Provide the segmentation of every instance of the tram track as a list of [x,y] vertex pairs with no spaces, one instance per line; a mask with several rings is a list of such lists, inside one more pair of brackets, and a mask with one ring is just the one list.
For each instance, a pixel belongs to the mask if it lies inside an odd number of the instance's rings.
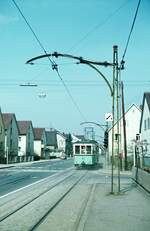
[[[72,178],[74,182],[73,176],[76,179],[75,182],[71,183],[71,184],[54,203],[52,203],[50,207],[44,212],[38,221],[34,222],[34,224],[30,225],[32,224],[27,225],[28,227],[28,228],[24,230],[31,230],[31,231],[36,229],[52,210],[56,208],[57,206],[71,191],[84,177],[86,173],[82,174],[78,175],[80,176],[74,176],[76,175],[74,171],[73,173],[68,176],[55,184],[48,189],[44,191],[35,197],[27,201],[17,208],[6,214],[1,216],[0,219],[0,230],[13,230],[11,229],[3,228],[7,226],[7,220],[14,220],[10,217],[17,217],[18,212],[19,213],[22,213],[23,209],[26,209],[26,211],[28,207],[32,207],[32,204],[38,203],[38,199],[40,202],[40,198],[46,197],[51,190],[56,190],[54,189],[58,186],[67,184],[66,182]],[[15,230],[21,230],[19,229],[21,228],[17,229]],[[34,204],[33,207],[35,206]],[[3,225],[4,222],[4,227]],[[29,210],[30,212],[30,209]]]
[[[4,205],[9,204],[10,206],[10,202],[16,199],[16,192],[18,198],[21,197],[21,200],[27,199],[21,196],[22,192],[22,190],[25,190],[25,194],[29,194],[30,190],[31,192],[30,188],[32,187],[32,191],[35,192],[36,189],[39,189],[39,184],[43,186],[42,187],[43,189],[49,187],[49,182],[52,185],[56,183],[58,181],[59,183],[59,177],[64,177],[64,179],[66,175],[72,171],[73,170],[66,170],[68,171],[61,172],[61,174],[57,172],[57,173],[42,179],[38,181],[36,181],[30,184],[9,193],[5,195],[0,196],[0,215],[1,213],[1,207]],[[48,183],[48,187],[47,185]]]
[[41,217],[41,219],[30,229],[27,231],[35,231],[40,225],[47,217],[57,206],[60,202],[61,203],[64,198],[73,190],[76,186],[85,176],[87,172],[77,180],[64,194],[60,197],[58,201],[56,201],[54,205],[45,213],[43,217]]
[[[26,206],[31,203],[35,200],[37,199],[51,190],[55,187],[64,182],[65,182],[65,180],[73,176],[74,175],[74,171],[73,173],[66,177],[60,180],[56,183],[52,184],[51,186],[47,188],[43,191],[32,198],[28,200],[26,200],[26,197],[23,201],[22,199],[22,204],[18,207],[14,209],[11,210],[11,211],[4,215],[0,215],[0,222],[4,221],[6,219],[10,216],[14,214],[16,212],[17,212]],[[2,205],[1,203],[1,209],[2,211],[2,206],[7,204],[5,203],[5,201]],[[12,200],[11,197],[8,201],[7,199],[7,203],[8,203]],[[34,190],[36,190],[39,186],[39,185],[36,186]]]
[[85,225],[88,218],[88,215],[90,211],[91,203],[92,205],[93,198],[95,191],[96,188],[96,184],[92,184],[94,185],[91,185],[87,194],[80,210],[80,212],[79,212],[73,227],[71,231],[75,231],[82,230],[84,231]]
[[[49,231],[49,227],[51,227],[54,231],[58,230],[67,231],[65,230],[74,231],[84,230],[87,221],[90,213],[94,197],[97,184],[83,184],[85,178],[81,178],[80,184],[76,184],[75,187],[73,187],[71,191],[66,194],[64,198],[49,212],[51,213],[47,213],[45,218],[29,231]],[[65,211],[65,216],[63,216],[63,211]],[[86,174],[86,179],[88,179],[87,176]],[[67,216],[67,221],[66,219]]]

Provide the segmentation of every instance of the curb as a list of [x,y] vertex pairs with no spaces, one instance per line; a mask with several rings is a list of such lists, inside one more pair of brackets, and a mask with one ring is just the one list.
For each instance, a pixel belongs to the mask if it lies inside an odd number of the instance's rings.
[[14,165],[12,166],[0,166],[0,169],[11,168],[16,167]]

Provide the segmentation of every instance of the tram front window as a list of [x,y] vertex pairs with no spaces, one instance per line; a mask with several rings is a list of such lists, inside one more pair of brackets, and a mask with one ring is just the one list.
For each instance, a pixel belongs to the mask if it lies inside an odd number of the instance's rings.
[[91,146],[88,145],[86,148],[87,154],[91,154]]
[[86,148],[85,150],[86,147],[85,146],[81,146],[81,154],[85,154]]
[[80,146],[75,146],[75,154],[80,154]]

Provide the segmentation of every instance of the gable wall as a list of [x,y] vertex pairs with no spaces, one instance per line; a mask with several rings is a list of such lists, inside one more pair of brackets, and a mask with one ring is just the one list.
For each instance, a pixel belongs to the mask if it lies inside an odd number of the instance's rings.
[[8,147],[8,151],[9,155],[16,156],[18,155],[18,130],[16,121],[14,117],[13,116],[11,123],[10,123],[6,132],[5,139],[5,149],[6,151]]
[[[150,121],[150,113],[147,103],[147,102],[145,99],[143,110],[143,115],[141,127],[141,141],[143,140],[147,140],[148,143],[150,143],[150,124],[148,127],[148,118]],[[147,146],[148,150],[148,153],[150,153],[150,145]],[[145,120],[146,122],[146,130],[145,127]]]
[[39,156],[41,156],[41,140],[34,140],[34,153]]
[[59,150],[63,150],[65,153],[65,146],[66,142],[64,137],[59,134],[55,135],[57,136],[57,142],[58,148]]
[[[141,116],[141,111],[137,108],[134,106],[125,114],[126,126],[126,133],[127,143],[128,155],[133,154],[133,139],[135,139],[137,134],[139,133],[140,120]],[[123,120],[122,117],[120,121],[119,119],[119,125],[121,129],[121,137],[120,135],[121,143],[121,147],[120,152],[123,153],[124,147],[124,141],[123,124]],[[109,133],[109,155],[111,155],[112,151],[112,130],[110,130]],[[117,123],[114,127],[114,133],[117,133]],[[118,148],[117,147],[117,143],[118,142],[114,141],[114,149]]]
[[31,124],[28,130],[26,142],[26,151],[28,155],[33,155],[34,151],[34,135],[33,130]]
[[18,143],[19,150],[18,153],[19,156],[25,156],[26,154],[26,135],[20,135],[19,138],[20,136]]

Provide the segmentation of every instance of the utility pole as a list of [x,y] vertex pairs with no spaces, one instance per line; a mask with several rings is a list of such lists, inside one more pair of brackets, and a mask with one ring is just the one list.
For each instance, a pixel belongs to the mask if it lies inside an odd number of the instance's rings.
[[120,128],[119,124],[120,114],[119,106],[120,96],[120,91],[119,76],[119,70],[120,72],[118,65],[118,48],[116,45],[116,66],[115,64],[116,70],[116,110],[117,116],[116,114],[117,124],[117,151],[118,167],[118,194],[120,191]]
[[112,98],[112,118],[113,116],[112,125],[112,150],[111,165],[111,192],[113,195],[114,189],[114,132],[115,116],[115,45],[113,48],[113,80],[112,89],[113,93]]
[[123,130],[124,144],[124,167],[126,171],[128,167],[127,164],[127,148],[126,133],[126,126],[125,115],[124,100],[124,87],[123,82],[121,82],[121,86],[122,98],[122,111],[123,125]]
[[[116,146],[117,153],[116,151],[117,157],[118,175],[118,194],[120,191],[120,130],[119,121],[120,113],[119,106],[120,94],[119,77],[118,57],[118,46],[115,45],[113,48],[113,85],[113,94],[112,111],[113,115],[112,128],[112,180],[111,191],[113,194],[113,185],[114,167],[114,149]],[[114,130],[115,122],[116,124],[116,129],[117,131],[115,135],[114,132],[115,132]],[[117,145],[116,144],[114,148],[114,142],[116,139]]]
[[6,148],[6,164],[10,163],[9,162],[8,151],[8,145]]

